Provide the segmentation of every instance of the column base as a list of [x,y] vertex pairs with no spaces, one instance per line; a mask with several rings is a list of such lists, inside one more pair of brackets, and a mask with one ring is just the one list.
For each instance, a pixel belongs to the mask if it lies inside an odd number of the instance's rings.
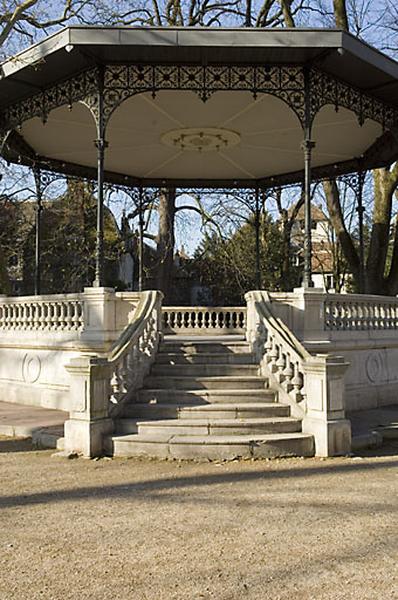
[[94,421],[90,421],[74,419],[70,419],[65,422],[64,428],[65,448],[65,453],[75,453],[90,458],[103,455],[103,449],[104,445],[103,440],[104,436],[111,434],[113,430],[113,423],[112,419],[103,419]]
[[351,453],[351,422],[346,419],[342,419],[326,421],[319,419],[305,417],[302,423],[302,432],[314,435],[315,441],[315,455],[321,457],[326,457],[346,455]]

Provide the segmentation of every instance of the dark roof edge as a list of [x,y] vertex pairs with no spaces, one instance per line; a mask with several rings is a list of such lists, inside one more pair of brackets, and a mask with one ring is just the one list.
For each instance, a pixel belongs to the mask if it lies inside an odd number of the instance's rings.
[[[210,28],[188,27],[102,27],[82,25],[78,26],[70,26],[52,34],[46,38],[10,57],[0,64],[0,70],[3,77],[9,76],[45,57],[65,47],[69,44],[80,46],[89,45],[107,45],[114,43],[125,44],[125,37],[122,43],[120,34],[124,32],[140,32],[149,37],[151,44],[155,43],[150,33],[161,32],[169,34],[171,39],[169,43],[178,46],[180,42],[181,34],[201,32],[216,36],[231,33],[242,34],[248,36],[257,34],[262,31],[272,36],[272,34],[293,36],[299,38],[300,34],[310,33],[341,34],[336,36],[336,41],[331,46],[340,47],[352,54],[372,64],[377,68],[391,76],[398,78],[398,64],[394,59],[356,37],[351,33],[335,28],[269,28],[265,29],[255,28]],[[110,42],[108,37],[101,41],[91,39],[91,34],[112,31],[116,34]],[[88,31],[87,39],[82,38],[81,31]],[[145,45],[144,41],[136,39],[135,43],[139,45]],[[257,41],[253,46],[259,45]],[[114,42],[117,37],[119,42]]]

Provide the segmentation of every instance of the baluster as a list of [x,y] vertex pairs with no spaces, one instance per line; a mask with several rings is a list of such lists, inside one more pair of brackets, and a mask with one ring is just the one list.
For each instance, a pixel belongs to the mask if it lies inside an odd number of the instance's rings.
[[197,327],[198,329],[202,329],[203,328],[204,314],[202,310],[199,310],[197,314]]
[[27,328],[27,324],[29,323],[29,306],[26,302],[21,305],[22,309],[22,318],[21,329],[24,330]]
[[293,388],[292,381],[294,374],[294,370],[292,366],[290,354],[288,352],[286,355],[286,366],[284,370],[283,371],[283,375],[284,379],[283,383],[285,390],[289,393]]
[[268,363],[272,360],[270,354],[270,353],[272,349],[273,348],[271,335],[268,332],[264,347],[265,353],[265,358],[267,363]]
[[356,331],[360,329],[359,324],[359,313],[358,302],[354,302],[352,305],[353,325],[353,329]]
[[20,323],[21,319],[20,314],[20,306],[21,305],[17,304],[15,306],[15,329],[18,330],[20,329]]
[[385,303],[383,305],[383,329],[388,331],[389,327],[388,308],[388,305],[389,304]]
[[50,319],[49,326],[51,330],[55,330],[59,328],[57,323],[58,319],[58,315],[59,305],[57,302],[50,302],[49,305],[49,315]]
[[363,304],[360,302],[358,302],[357,305],[357,318],[358,328],[359,330],[363,330]]
[[345,303],[341,303],[342,317],[343,330],[349,330],[350,328],[350,305],[344,302]]
[[9,317],[10,329],[13,329],[15,326],[15,321],[14,312],[15,308],[13,304],[9,305],[9,309],[10,313]]
[[370,328],[370,316],[369,307],[367,303],[363,303],[363,318],[364,328],[365,330],[369,330]]
[[374,320],[373,329],[378,330],[379,328],[379,306],[380,305],[376,304],[374,306]]
[[270,359],[270,368],[273,373],[277,371],[277,368],[276,363],[279,356],[279,349],[276,343],[274,338],[272,338],[272,347],[269,353]]
[[279,346],[279,354],[277,362],[276,360],[277,374],[277,378],[280,384],[281,383],[282,383],[284,379],[283,372],[285,368],[286,364],[285,354],[284,354],[282,350],[282,346]]
[[119,398],[120,380],[118,372],[118,368],[116,365],[115,369],[112,374],[110,381],[111,394],[110,398],[110,402],[114,404],[116,404],[119,402]]
[[325,301],[324,306],[324,330],[329,330],[331,329],[332,311],[331,307],[331,303]]
[[393,331],[394,327],[393,312],[393,308],[392,304],[389,304],[388,307],[388,329]]
[[67,302],[65,308],[65,325],[66,329],[70,331],[71,330],[75,328],[74,325],[74,318],[73,320],[74,312],[74,306],[71,302]]
[[19,304],[19,329],[23,331],[25,319],[25,305],[23,304]]
[[339,320],[339,312],[338,303],[336,302],[334,303],[333,304],[333,320],[332,327],[334,330],[338,330]]
[[210,314],[210,328],[214,329],[216,326],[216,314],[213,310]]
[[240,325],[242,329],[246,329],[247,323],[247,312],[246,310],[240,313],[241,318],[241,322]]
[[291,394],[296,402],[300,402],[303,398],[302,390],[303,386],[303,377],[301,372],[300,367],[298,362],[294,362],[294,374],[293,378],[291,382],[293,387]]

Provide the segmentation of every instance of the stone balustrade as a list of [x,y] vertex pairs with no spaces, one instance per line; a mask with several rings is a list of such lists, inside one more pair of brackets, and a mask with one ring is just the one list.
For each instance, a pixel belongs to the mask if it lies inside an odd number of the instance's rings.
[[388,297],[333,294],[325,299],[324,304],[324,331],[385,331],[398,329],[398,298]]
[[269,366],[271,373],[273,373],[277,380],[283,387],[287,394],[291,396],[295,403],[299,403],[305,399],[303,359],[299,355],[294,349],[289,347],[280,337],[276,331],[272,331],[272,329],[268,327],[266,341],[264,345],[264,359]]
[[[260,364],[262,374],[268,378],[272,388],[278,391],[279,401],[290,405],[292,415],[301,418],[303,431],[314,436],[317,456],[326,456],[344,454],[351,450],[351,425],[345,417],[344,388],[344,375],[349,365],[342,356],[323,354],[312,355],[299,340],[283,319],[276,315],[279,309],[278,302],[283,301],[291,302],[292,298],[279,298],[276,303],[266,291],[254,291],[246,294],[248,312],[246,336]],[[285,316],[293,317],[285,311]]]
[[0,330],[5,331],[10,331],[14,330],[21,331],[81,331],[84,326],[84,301],[81,295],[72,294],[70,295],[56,295],[45,297],[26,297],[0,300]]
[[141,292],[138,305],[129,323],[115,342],[110,352],[105,357],[81,356],[72,358],[66,366],[70,379],[70,418],[65,423],[65,448],[67,452],[79,452],[86,456],[97,456],[103,453],[103,437],[112,431],[113,421],[118,415],[124,405],[140,387],[155,358],[161,336],[161,309],[162,293],[155,291]]
[[161,307],[162,293],[154,291],[142,292],[140,303],[135,314],[133,322],[122,334],[110,353],[108,360],[111,369],[109,401],[111,405],[109,411],[112,417],[118,412],[120,408],[141,385],[155,358],[161,336]]
[[258,360],[262,361],[267,373],[281,390],[292,405],[297,410],[297,416],[302,416],[299,406],[306,398],[305,383],[305,362],[309,360],[311,356],[295,337],[281,319],[276,319],[270,311],[270,298],[266,292],[249,292],[246,296],[249,308],[247,338],[251,343]]
[[246,329],[246,317],[247,311],[246,307],[174,307],[163,307],[162,310],[164,330],[165,334],[194,335],[214,335],[243,334]]

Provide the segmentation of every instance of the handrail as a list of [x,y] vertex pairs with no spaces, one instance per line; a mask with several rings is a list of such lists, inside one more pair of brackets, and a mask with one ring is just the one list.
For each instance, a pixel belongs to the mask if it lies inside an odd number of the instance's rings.
[[118,360],[123,353],[134,341],[140,334],[145,324],[145,319],[142,319],[142,315],[149,314],[153,309],[156,302],[156,295],[151,292],[143,292],[132,318],[134,319],[123,331],[114,343],[111,348],[108,358],[109,363],[113,363]]
[[271,309],[271,300],[267,292],[253,292],[247,294],[246,299],[254,303],[254,308],[258,319],[257,330],[251,344],[257,351],[266,367],[273,384],[284,393],[291,403],[298,405],[304,401],[306,396],[305,387],[305,373],[304,364],[313,358],[280,318],[274,316]]
[[108,364],[110,371],[110,404],[109,413],[111,417],[116,417],[124,405],[141,385],[153,362],[156,354],[161,334],[160,309],[162,294],[156,291],[145,291],[142,295],[133,316],[133,321],[126,327],[112,347],[108,356]]

